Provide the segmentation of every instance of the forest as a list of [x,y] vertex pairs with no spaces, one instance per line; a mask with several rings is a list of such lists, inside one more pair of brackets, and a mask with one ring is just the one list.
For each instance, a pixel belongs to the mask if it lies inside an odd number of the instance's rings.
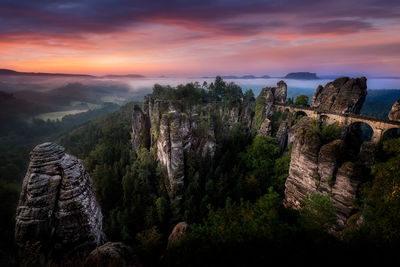
[[[398,154],[400,147],[400,139],[392,139],[382,142],[378,163],[372,167],[357,204],[359,208],[354,217],[364,216],[365,222],[347,229],[341,238],[330,232],[335,221],[334,208],[328,197],[316,194],[308,197],[301,212],[285,208],[282,204],[285,181],[287,177],[291,154],[290,147],[281,154],[275,138],[243,130],[242,125],[234,125],[231,130],[217,135],[217,146],[214,157],[202,157],[195,153],[189,153],[185,158],[185,182],[183,196],[180,200],[172,200],[162,185],[165,177],[160,164],[156,159],[156,149],[142,147],[133,153],[130,146],[130,127],[133,104],[128,104],[117,112],[91,122],[62,136],[57,140],[72,154],[85,159],[86,166],[95,182],[97,196],[104,214],[103,228],[110,240],[123,242],[133,247],[145,265],[186,266],[260,264],[281,259],[290,250],[292,257],[283,260],[288,262],[299,262],[306,255],[318,258],[327,257],[333,253],[342,253],[335,261],[342,261],[347,254],[360,255],[366,251],[377,254],[383,247],[388,255],[396,246],[400,236],[396,225],[400,224],[400,191],[391,185],[399,183]],[[151,95],[180,103],[183,110],[198,103],[230,107],[255,96],[249,91],[243,93],[239,87],[231,83],[226,83],[217,77],[216,82],[209,84],[187,84],[174,88],[155,85]],[[182,220],[191,225],[191,231],[179,246],[164,252],[168,237],[174,225]],[[313,128],[327,144],[338,137],[339,129],[334,125],[321,125]],[[308,102],[305,96],[300,96],[294,102],[299,105],[304,105]],[[275,125],[284,118],[286,114],[274,114]],[[362,209],[363,205],[368,205],[369,209]],[[211,122],[218,124],[218,119]],[[255,110],[257,118],[257,101]]]
[[[331,262],[340,263],[349,255],[361,255],[367,252],[376,255],[382,251],[388,255],[399,245],[400,205],[400,170],[398,165],[400,146],[400,139],[392,139],[381,142],[378,162],[370,170],[357,204],[358,216],[364,216],[364,222],[347,229],[340,237],[331,232],[334,221],[334,208],[328,197],[317,194],[308,196],[300,212],[283,207],[284,190],[290,162],[291,148],[281,151],[275,137],[279,123],[289,115],[277,112],[273,116],[273,136],[260,135],[253,129],[245,130],[241,124],[235,124],[227,131],[224,127],[224,115],[218,115],[214,110],[228,110],[255,98],[251,90],[244,92],[235,83],[227,83],[218,76],[214,83],[191,83],[175,87],[155,85],[151,97],[169,101],[185,112],[197,106],[204,117],[205,124],[216,130],[216,150],[212,157],[209,153],[204,157],[192,151],[185,155],[185,182],[181,200],[171,198],[164,186],[165,174],[157,158],[155,146],[147,147],[143,145],[132,152],[132,113],[135,105],[144,103],[129,103],[119,108],[112,104],[105,104],[102,109],[65,117],[62,121],[55,122],[34,120],[29,124],[22,120],[16,120],[11,128],[2,128],[1,146],[0,185],[1,212],[5,217],[0,226],[2,232],[8,234],[0,244],[3,255],[10,252],[13,235],[14,215],[22,177],[26,168],[29,151],[35,144],[49,139],[65,147],[70,154],[84,160],[85,166],[94,182],[96,194],[103,213],[103,229],[109,241],[121,241],[134,249],[144,266],[185,266],[256,265],[279,260],[283,264],[306,262],[307,257],[321,259],[339,253]],[[165,251],[171,229],[180,221],[188,222],[191,230],[179,245]],[[337,138],[339,133],[337,126],[323,124],[312,128],[327,143]],[[309,97],[302,95],[286,103],[295,105],[307,105]],[[255,100],[255,123],[259,125],[264,118],[258,107],[260,100]],[[388,102],[388,97],[377,95],[371,103]],[[386,106],[382,106],[382,110],[377,111],[377,117],[386,112]],[[375,109],[374,105],[363,110],[369,114]],[[285,257],[290,252],[291,257]]]

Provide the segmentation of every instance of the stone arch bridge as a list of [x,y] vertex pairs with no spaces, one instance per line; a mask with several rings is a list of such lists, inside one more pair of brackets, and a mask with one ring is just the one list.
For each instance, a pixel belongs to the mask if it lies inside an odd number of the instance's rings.
[[283,112],[288,111],[293,113],[297,113],[301,112],[305,114],[309,117],[318,120],[322,119],[332,123],[336,122],[340,124],[340,125],[349,126],[355,123],[364,123],[370,126],[373,131],[373,135],[371,141],[378,143],[383,136],[385,132],[391,129],[396,129],[400,128],[400,121],[395,121],[365,116],[349,113],[343,113],[345,114],[320,111],[314,109],[310,107],[305,107],[291,106],[283,104],[278,103],[274,103],[275,110],[279,110]]

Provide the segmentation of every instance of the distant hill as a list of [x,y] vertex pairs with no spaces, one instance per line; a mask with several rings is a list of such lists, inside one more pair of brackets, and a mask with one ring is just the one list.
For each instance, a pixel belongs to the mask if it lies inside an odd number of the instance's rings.
[[94,78],[95,76],[84,74],[75,74],[55,73],[50,73],[30,72],[20,72],[12,70],[6,69],[0,69],[0,76],[43,76],[62,77],[77,77]]
[[107,75],[101,77],[103,78],[142,78],[146,77],[144,75],[136,74],[128,74],[124,75]]
[[319,79],[319,77],[315,74],[317,73],[303,72],[293,72],[295,73],[290,73],[285,76],[284,78],[291,79]]
[[36,76],[57,77],[68,77],[89,78],[144,78],[145,76],[138,74],[115,75],[113,75],[97,76],[85,74],[76,74],[56,73],[52,73],[30,72],[20,72],[8,69],[0,69],[0,76],[31,76],[29,77]]
[[[265,75],[258,77],[259,76],[249,75],[238,76],[232,75],[222,75],[224,76],[220,76],[224,79],[258,79],[260,78],[265,79],[272,78],[268,75]],[[211,79],[216,78],[213,76],[202,76],[204,77],[199,77],[202,78]]]

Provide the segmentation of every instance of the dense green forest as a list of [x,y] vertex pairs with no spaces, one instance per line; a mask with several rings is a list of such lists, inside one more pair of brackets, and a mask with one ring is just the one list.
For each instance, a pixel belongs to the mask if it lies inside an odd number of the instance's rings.
[[[277,113],[273,115],[273,136],[258,135],[254,130],[246,132],[240,124],[234,125],[227,132],[222,126],[222,119],[210,112],[204,119],[216,130],[217,146],[214,156],[203,157],[194,152],[185,156],[185,180],[183,196],[180,200],[171,199],[163,185],[165,175],[156,157],[156,148],[139,147],[134,153],[131,148],[132,114],[135,103],[130,103],[120,108],[114,104],[106,104],[100,109],[65,117],[60,121],[25,120],[17,116],[0,127],[0,187],[1,213],[5,218],[0,225],[2,233],[7,233],[1,244],[1,253],[8,253],[13,237],[14,215],[22,178],[25,171],[30,149],[40,142],[54,141],[66,147],[68,152],[82,159],[94,182],[97,196],[104,216],[103,228],[110,241],[122,241],[135,249],[143,265],[194,266],[262,264],[280,259],[282,264],[300,263],[308,257],[331,257],[334,252],[342,255],[334,260],[339,262],[349,255],[360,255],[366,252],[377,253],[383,251],[390,254],[391,248],[395,249],[400,239],[400,196],[399,163],[400,139],[386,140],[380,147],[378,163],[372,167],[367,183],[363,187],[354,221],[363,216],[364,223],[349,228],[340,239],[330,233],[334,209],[328,197],[312,195],[305,201],[303,210],[299,212],[283,208],[284,184],[288,174],[291,152],[289,147],[281,154],[275,136],[279,124],[288,114]],[[255,97],[251,90],[244,92],[235,83],[227,83],[218,77],[215,82],[208,84],[191,83],[174,87],[155,85],[151,96],[170,101],[183,110],[196,106],[206,106],[212,111],[230,108]],[[382,95],[373,93],[367,100],[363,110],[364,114],[385,117],[388,111],[387,105],[379,105],[375,103],[388,103],[395,90]],[[181,221],[189,222],[191,229],[180,246],[164,251],[168,237],[174,225]],[[334,125],[315,129],[328,141],[335,139],[338,133]],[[263,103],[255,102],[255,123],[261,124],[263,117],[262,110],[257,111],[257,106]],[[300,96],[290,102],[299,105],[307,105],[307,96]],[[288,252],[292,257],[285,257]]]
[[[203,158],[196,154],[189,154],[185,160],[185,182],[183,198],[178,201],[170,198],[162,185],[165,178],[160,165],[157,161],[155,148],[141,148],[132,153],[130,146],[130,127],[133,104],[128,104],[115,113],[89,123],[62,136],[58,141],[71,153],[85,160],[86,166],[95,182],[96,192],[104,214],[104,230],[110,240],[121,241],[133,247],[144,264],[175,266],[192,266],[262,264],[279,260],[286,264],[300,263],[308,257],[320,258],[329,257],[334,253],[339,253],[339,257],[331,260],[338,264],[351,254],[358,259],[365,251],[377,256],[384,247],[384,252],[390,254],[400,238],[396,227],[400,222],[399,207],[400,203],[396,164],[400,147],[400,139],[386,140],[381,147],[379,162],[373,168],[362,190],[358,211],[354,216],[366,218],[363,223],[347,229],[340,238],[329,232],[335,221],[334,208],[328,197],[320,195],[309,195],[301,212],[284,208],[282,204],[285,179],[287,178],[290,159],[290,148],[280,155],[276,139],[269,136],[258,135],[254,132],[245,132],[238,124],[223,135],[218,135],[217,148],[214,158],[207,157]],[[218,80],[210,85],[188,84],[175,88],[156,85],[153,91],[153,96],[194,105],[201,103],[213,103],[217,105],[231,105],[253,95],[249,91],[244,95],[236,86]],[[191,226],[191,232],[186,235],[181,245],[163,252],[173,226],[179,221],[187,221]],[[338,129],[332,125],[314,129],[328,142],[338,137]],[[295,101],[306,105],[306,99],[302,97]],[[278,122],[285,117],[277,114],[273,116]],[[282,259],[289,251],[292,257]]]

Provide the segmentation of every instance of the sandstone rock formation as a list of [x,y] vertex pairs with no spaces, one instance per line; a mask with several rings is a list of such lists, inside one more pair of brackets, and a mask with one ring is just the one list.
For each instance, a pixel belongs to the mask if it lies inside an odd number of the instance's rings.
[[275,87],[274,97],[274,101],[277,103],[284,103],[286,102],[287,92],[287,86],[285,82],[281,80],[277,83],[277,87]]
[[270,119],[266,118],[261,125],[258,131],[259,134],[267,135],[271,135],[272,133],[272,123]]
[[169,235],[167,248],[170,248],[179,244],[181,241],[186,232],[187,232],[190,230],[189,225],[185,222],[180,222],[174,227],[170,235]]
[[388,115],[388,118],[391,120],[400,121],[400,99],[398,99],[393,105]]
[[92,181],[85,169],[82,161],[66,153],[64,148],[54,143],[44,143],[35,147],[31,153],[29,166],[24,179],[16,216],[15,239],[21,252],[33,244],[40,249],[41,253],[56,255],[74,254],[79,251],[90,250],[104,242],[105,237],[102,231],[102,214],[93,189]]
[[119,266],[123,267],[134,266],[137,261],[136,256],[132,250],[132,249],[120,242],[108,242],[103,245],[93,250],[87,257],[85,262],[85,266]]
[[343,156],[347,148],[345,142],[340,139],[324,144],[318,133],[313,130],[312,121],[309,117],[303,117],[294,128],[293,142],[289,175],[285,184],[285,197],[284,204],[295,209],[300,209],[308,194],[317,194],[330,195],[332,203],[336,209],[338,227],[343,229],[348,218],[351,214],[356,197],[359,184],[360,171],[358,166],[354,163],[350,162],[342,162],[345,160]]
[[[253,122],[255,101],[253,97],[246,97],[241,101],[232,103],[228,106],[209,103],[206,105],[200,104],[192,106],[188,105],[181,101],[177,100],[158,99],[157,96],[149,95],[145,97],[144,112],[151,124],[149,132],[151,140],[151,146],[157,147],[157,158],[163,167],[168,179],[166,186],[171,198],[180,199],[185,177],[185,168],[184,164],[187,153],[193,152],[203,157],[207,155],[213,157],[216,146],[215,130],[209,118],[211,115],[218,115],[215,119],[223,132],[227,132],[232,129],[235,125],[239,125],[245,131],[250,131]],[[135,117],[141,118],[143,114],[138,111],[133,114],[139,114]],[[280,97],[287,91],[279,93]]]
[[132,116],[132,150],[134,151],[140,146],[138,145],[142,145],[145,147],[149,147],[150,143],[150,123],[148,118],[146,114],[143,113],[139,106],[135,105],[134,108]]
[[359,114],[366,97],[367,93],[367,81],[365,77],[358,78],[354,78],[342,77],[326,84],[325,87],[319,86],[313,96],[310,106],[320,111],[339,113],[352,113]]
[[168,189],[172,196],[179,199],[181,197],[180,193],[184,183],[184,165],[185,153],[191,150],[204,157],[208,152],[211,156],[214,154],[216,143],[213,130],[208,128],[201,128],[195,119],[189,118],[186,114],[175,111],[171,111],[162,115],[159,128],[159,134],[157,138],[157,155],[158,159],[166,169],[168,180],[169,180]]
[[279,127],[278,131],[276,135],[276,139],[277,139],[280,150],[280,154],[282,154],[285,149],[287,145],[288,139],[288,133],[289,129],[288,122],[286,121],[282,121]]
[[286,102],[287,90],[287,84],[283,81],[279,81],[276,87],[267,87],[263,88],[257,99],[255,110],[256,108],[256,112],[255,116],[259,121],[257,125],[254,125],[259,133],[264,134],[270,135],[270,131],[268,125],[269,125],[268,121],[266,122],[263,120],[269,120],[273,112],[273,103],[279,103],[283,104]]

